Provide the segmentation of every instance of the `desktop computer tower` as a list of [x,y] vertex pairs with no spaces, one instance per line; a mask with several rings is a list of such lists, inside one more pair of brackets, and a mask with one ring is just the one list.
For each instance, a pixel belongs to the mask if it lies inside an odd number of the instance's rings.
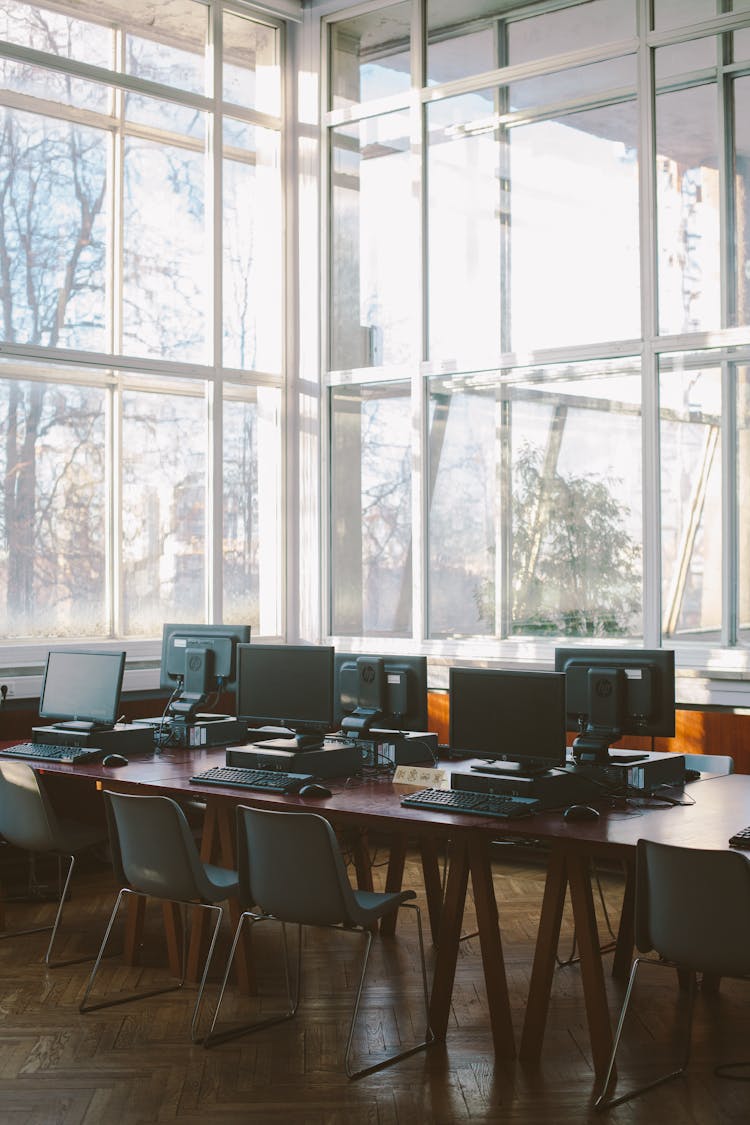
[[434,765],[438,754],[438,739],[436,734],[427,732],[414,732],[375,729],[368,731],[366,736],[357,740],[356,744],[362,755],[362,764],[369,767],[395,768],[401,765],[424,764]]
[[110,729],[89,731],[69,730],[51,725],[31,728],[33,741],[49,745],[62,745],[102,751],[106,753],[118,753],[127,756],[152,753],[154,749],[153,731],[149,728],[138,724],[117,723]]
[[[564,808],[572,803],[588,803],[602,796],[603,791],[601,786],[586,776],[565,771],[551,771],[531,777],[482,773],[482,760],[478,759],[472,762],[462,763],[460,770],[453,770],[451,774],[451,788],[509,796],[518,796],[540,800],[542,809]],[[471,769],[472,764],[478,768]]]
[[283,740],[271,740],[268,744],[260,743],[228,747],[226,751],[226,765],[256,769],[311,774],[320,778],[346,777],[355,774],[364,764],[361,751],[356,744],[339,743],[324,745],[320,749],[300,750],[282,749]]

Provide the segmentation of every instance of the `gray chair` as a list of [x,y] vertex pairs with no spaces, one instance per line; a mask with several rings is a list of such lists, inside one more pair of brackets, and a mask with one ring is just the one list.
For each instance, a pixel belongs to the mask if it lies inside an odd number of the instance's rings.
[[[354,890],[350,885],[333,828],[324,818],[316,814],[267,811],[241,806],[237,808],[238,860],[242,913],[235,933],[211,1026],[204,1040],[204,1047],[292,1018],[297,1009],[301,983],[301,926],[334,927],[361,933],[366,941],[344,1056],[345,1072],[350,1079],[370,1074],[425,1047],[433,1038],[429,1025],[428,995],[420,910],[413,902],[414,891],[387,893]],[[350,1055],[371,945],[374,922],[405,905],[416,912],[421,962],[426,1037],[419,1044],[392,1055],[378,1063],[356,1071],[351,1068]],[[282,922],[288,1007],[284,1013],[225,1031],[215,1031],[233,959],[245,922],[251,925],[268,919]],[[292,996],[285,924],[298,925],[297,996]]]
[[[238,875],[236,871],[201,862],[185,813],[174,800],[165,796],[143,796],[105,792],[113,866],[121,887],[79,1009],[85,1012],[182,989],[186,978],[187,948],[185,920],[188,906],[206,910],[216,915],[192,1016],[191,1035],[194,1042],[198,1042],[198,1021],[207,977],[224,911],[216,904],[238,894]],[[91,1003],[88,999],[123,899],[129,895],[143,896],[176,903],[182,907],[183,919],[182,977],[177,984]]]
[[[689,1060],[696,973],[743,978],[750,976],[750,864],[744,855],[736,852],[693,849],[638,840],[636,860],[635,941],[640,953],[656,952],[657,958],[635,957],[604,1083],[595,1105],[600,1110],[615,1106],[684,1073]],[[617,1097],[607,1098],[613,1076],[617,1052],[638,969],[643,962],[682,970],[686,973],[688,986],[688,1014],[685,1044],[680,1064],[677,1068]]]
[[60,859],[67,858],[69,862],[53,925],[2,932],[0,939],[52,930],[45,957],[45,964],[50,968],[79,963],[91,957],[85,957],[52,962],[52,954],[75,864],[75,854],[106,840],[106,831],[100,826],[77,822],[58,817],[46,792],[42,778],[28,763],[19,761],[0,761],[0,835],[11,845],[30,852],[54,855]]

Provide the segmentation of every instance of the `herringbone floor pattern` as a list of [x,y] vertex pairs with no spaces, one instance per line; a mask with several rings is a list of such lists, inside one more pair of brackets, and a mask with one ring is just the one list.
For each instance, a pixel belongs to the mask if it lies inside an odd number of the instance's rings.
[[[497,1122],[532,1125],[602,1120],[591,1111],[593,1082],[578,969],[575,965],[558,969],[543,1062],[533,1071],[511,1062],[493,1061],[478,942],[471,938],[462,943],[448,1040],[375,1075],[349,1083],[340,1067],[360,943],[349,935],[309,931],[305,934],[303,999],[296,1020],[208,1050],[189,1042],[192,990],[81,1015],[77,1007],[90,970],[88,963],[46,971],[42,962],[45,934],[0,941],[0,1122],[5,1125],[133,1125],[175,1121],[193,1125],[238,1125],[249,1121],[320,1125]],[[712,1072],[717,1062],[750,1057],[750,983],[723,981],[718,997],[699,996],[690,1075],[608,1113],[614,1123],[694,1125],[750,1122],[750,1084],[718,1080]],[[358,1060],[375,1061],[381,1049],[405,1045],[422,1033],[414,922],[404,916],[395,940],[376,939],[357,1046]],[[496,886],[515,1023],[520,1034],[544,876],[543,862],[503,850],[496,861]],[[673,1060],[677,989],[670,972],[655,970],[640,993],[622,1051],[621,1082],[642,1079]],[[93,859],[78,879],[66,911],[60,955],[73,956],[96,947],[115,896],[112,875]],[[232,992],[226,1017],[247,1018],[251,1008],[270,1013],[282,987],[278,934],[269,923],[257,936],[259,996],[247,999]],[[127,969],[114,957],[102,972],[102,987],[128,989],[160,980],[165,974],[160,910],[149,913],[143,968]],[[50,916],[50,903],[25,902],[7,908],[10,927]],[[605,898],[615,914],[622,885],[612,872],[605,879]],[[405,884],[420,888],[420,867],[409,863]],[[612,1014],[618,1012],[622,990],[610,980]],[[569,954],[573,937],[568,926],[561,943],[561,957]],[[464,928],[470,933],[474,922],[468,910]],[[376,886],[382,881],[383,867],[375,866]],[[223,935],[220,964],[226,951],[228,932]]]

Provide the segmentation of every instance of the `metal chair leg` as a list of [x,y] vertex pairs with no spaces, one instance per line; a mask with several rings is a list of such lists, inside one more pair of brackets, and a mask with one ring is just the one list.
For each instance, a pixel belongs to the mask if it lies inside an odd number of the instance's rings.
[[426,1047],[435,1040],[429,1022],[429,1002],[420,907],[413,903],[403,903],[399,905],[411,908],[416,912],[422,974],[423,994],[426,1024],[424,1040],[414,1046],[390,1055],[379,1062],[358,1070],[352,1070],[350,1063],[350,1056],[353,1039],[372,941],[372,934],[368,931],[364,931],[366,938],[365,949],[344,1056],[344,1066],[348,1079],[357,1079],[376,1072],[412,1055]]
[[282,923],[285,975],[288,1008],[284,1013],[222,1031],[214,1032],[244,923],[248,921],[251,928],[257,922],[275,920],[265,915],[255,915],[249,911],[242,914],[238,923],[227,961],[211,1024],[207,1033],[202,1040],[203,1046],[207,1048],[275,1024],[287,1021],[294,1017],[298,1008],[301,990],[302,926],[298,925],[297,981],[296,996],[292,995],[291,981],[289,969],[289,954],[286,925]]
[[41,926],[9,931],[0,934],[0,940],[10,938],[51,931],[51,935],[45,955],[44,960],[46,967],[52,969],[65,966],[84,963],[93,959],[93,954],[52,962],[52,951],[61,921],[63,910],[71,880],[76,857],[72,854],[58,856],[58,864],[64,857],[69,861],[64,886],[60,877],[58,888],[60,892],[54,923]]
[[626,1015],[639,965],[645,963],[675,969],[670,962],[636,958],[633,963],[624,1001],[617,1027],[608,1067],[601,1092],[593,1107],[598,1111],[609,1109],[633,1098],[638,1095],[665,1083],[684,1074],[688,1064],[690,1055],[693,1013],[695,996],[695,976],[691,973],[688,983],[688,1010],[686,1036],[681,1063],[678,1068],[651,1081],[614,1098],[606,1098],[614,1072],[616,1055],[619,1045]]

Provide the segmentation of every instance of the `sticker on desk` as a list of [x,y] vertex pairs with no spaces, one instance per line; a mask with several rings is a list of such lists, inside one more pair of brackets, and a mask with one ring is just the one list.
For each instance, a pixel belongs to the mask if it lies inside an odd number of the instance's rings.
[[400,765],[396,768],[393,778],[395,783],[416,785],[421,788],[428,787],[433,788],[450,789],[450,781],[447,771],[443,769],[405,765]]

